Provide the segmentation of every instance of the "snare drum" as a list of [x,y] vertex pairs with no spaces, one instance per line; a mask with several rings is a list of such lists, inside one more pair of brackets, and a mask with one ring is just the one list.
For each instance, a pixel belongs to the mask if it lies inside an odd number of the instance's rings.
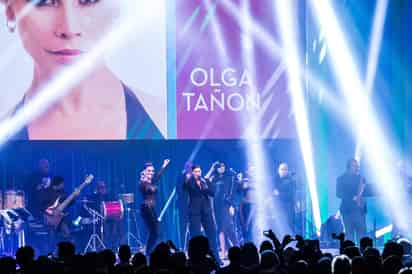
[[120,220],[123,218],[124,213],[124,209],[122,201],[103,201],[101,205],[101,212],[103,216],[105,219]]
[[6,190],[4,194],[4,209],[10,209],[25,208],[25,196],[23,191],[10,190]]

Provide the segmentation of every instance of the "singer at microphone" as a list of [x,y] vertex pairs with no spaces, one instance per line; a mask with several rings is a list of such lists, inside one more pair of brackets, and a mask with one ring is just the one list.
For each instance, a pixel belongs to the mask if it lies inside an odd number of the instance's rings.
[[192,177],[184,183],[184,188],[187,192],[189,196],[189,225],[191,238],[201,235],[201,227],[203,227],[209,240],[210,246],[216,258],[219,258],[218,254],[216,225],[214,215],[212,203],[213,198],[215,195],[215,189],[213,184],[209,180],[213,169],[211,168],[205,178],[202,178],[202,171],[200,165],[192,165]]

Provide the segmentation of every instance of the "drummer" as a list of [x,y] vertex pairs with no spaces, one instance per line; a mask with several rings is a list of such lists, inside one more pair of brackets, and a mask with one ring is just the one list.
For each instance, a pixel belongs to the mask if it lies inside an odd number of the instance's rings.
[[86,200],[90,202],[89,208],[90,207],[98,211],[100,211],[100,206],[102,202],[108,201],[112,201],[114,197],[110,197],[109,193],[107,191],[106,185],[105,181],[101,180],[99,180],[96,185],[95,191],[91,194],[87,196]]
[[[84,199],[83,200],[83,207],[87,206],[97,211],[97,212],[101,212],[101,206],[102,202],[112,201],[116,200],[107,190],[106,184],[104,180],[99,180],[96,185],[95,191]],[[109,248],[114,249],[119,246],[121,236],[123,235],[122,230],[122,224],[121,220],[107,219],[104,222],[104,227],[103,240],[105,244]],[[88,213],[82,213],[83,216],[88,216]]]

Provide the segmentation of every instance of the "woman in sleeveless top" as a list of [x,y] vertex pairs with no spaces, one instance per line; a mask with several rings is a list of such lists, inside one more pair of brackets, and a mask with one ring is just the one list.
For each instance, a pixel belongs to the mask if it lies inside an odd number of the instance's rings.
[[67,89],[61,98],[57,100],[27,125],[16,135],[14,139],[46,139],[51,140],[66,139],[160,139],[164,137],[133,92],[125,85],[119,79],[105,64],[104,56],[100,56],[94,61],[91,69],[83,69],[83,65],[92,54],[96,46],[113,28],[120,27],[116,23],[123,13],[128,1],[108,0],[104,1],[84,0],[0,0],[5,7],[9,31],[18,33],[27,52],[33,58],[33,79],[23,98],[14,110],[14,115],[27,103],[33,99],[57,77],[64,78],[70,76],[66,69],[76,72],[75,77],[62,86]]

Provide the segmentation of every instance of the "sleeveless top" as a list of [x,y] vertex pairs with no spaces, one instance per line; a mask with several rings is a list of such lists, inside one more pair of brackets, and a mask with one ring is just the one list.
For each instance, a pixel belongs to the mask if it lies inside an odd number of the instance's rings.
[[[122,83],[125,100],[125,104],[127,120],[127,134],[126,139],[164,139],[164,137],[142,105],[134,93],[127,86]],[[29,140],[28,127],[24,126],[19,132],[12,137],[13,140]],[[19,109],[23,107],[24,103],[24,97],[17,105],[12,113],[15,114]]]

